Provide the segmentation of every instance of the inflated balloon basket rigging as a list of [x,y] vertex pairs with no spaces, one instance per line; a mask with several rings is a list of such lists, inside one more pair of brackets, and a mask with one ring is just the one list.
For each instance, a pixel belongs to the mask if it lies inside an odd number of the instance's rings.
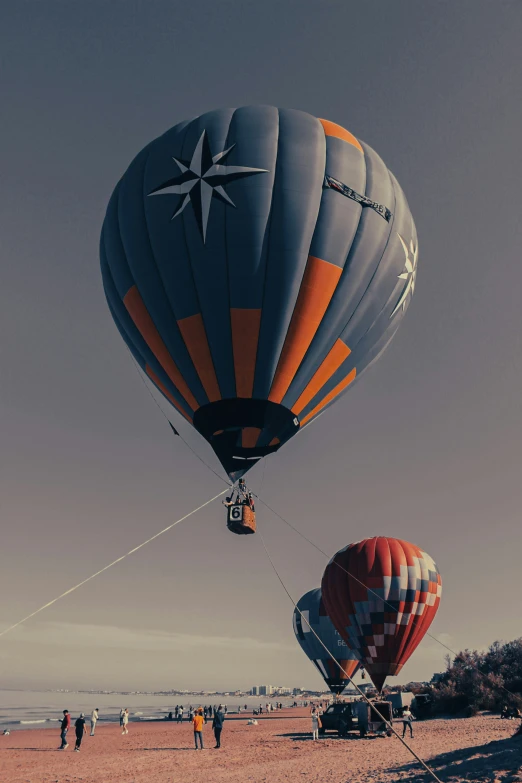
[[254,534],[256,531],[256,517],[255,513],[249,505],[244,503],[231,505],[228,509],[227,518],[227,526],[230,531],[237,534],[242,535]]

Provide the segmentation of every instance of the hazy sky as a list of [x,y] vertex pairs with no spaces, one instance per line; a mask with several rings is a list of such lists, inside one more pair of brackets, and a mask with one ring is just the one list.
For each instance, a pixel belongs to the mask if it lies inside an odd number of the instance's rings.
[[[98,237],[109,194],[132,157],[150,140],[179,121],[217,107],[262,103],[301,109],[343,125],[376,149],[401,183],[416,219],[420,249],[416,293],[400,331],[387,352],[343,400],[265,464],[252,470],[252,488],[329,553],[368,535],[384,534],[412,540],[435,557],[443,576],[442,604],[431,631],[457,649],[520,636],[521,495],[522,107],[522,4],[519,0],[424,2],[417,0],[257,0],[30,2],[2,3],[0,14],[1,471],[0,628],[14,622],[218,492],[223,486],[172,434],[140,380],[106,307],[99,270]],[[0,641],[0,686],[34,685],[71,688],[247,687],[256,682],[319,686],[320,678],[293,639],[292,607],[273,574],[258,537],[236,537],[226,531],[224,510],[218,502]],[[257,522],[293,596],[319,585],[326,559],[262,508]],[[404,669],[401,679],[428,678],[443,665],[443,649],[427,639]],[[213,466],[218,465],[209,447],[183,421],[178,427]]]

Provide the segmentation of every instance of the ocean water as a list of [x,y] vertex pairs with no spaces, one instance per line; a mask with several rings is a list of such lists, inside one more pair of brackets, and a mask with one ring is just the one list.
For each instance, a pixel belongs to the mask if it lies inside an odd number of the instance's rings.
[[[100,723],[118,721],[120,708],[129,708],[130,721],[164,719],[177,704],[183,704],[186,710],[189,705],[195,706],[227,704],[229,713],[236,713],[240,704],[242,709],[246,703],[249,711],[270,700],[265,697],[209,696],[203,697],[193,694],[170,696],[146,694],[131,694],[125,695],[113,693],[92,694],[69,691],[65,692],[14,690],[0,690],[0,732],[7,728],[11,730],[21,729],[46,728],[57,726],[62,717],[63,709],[68,709],[73,720],[82,712],[88,717],[94,708],[99,707]],[[277,697],[285,706],[293,703],[293,697]]]

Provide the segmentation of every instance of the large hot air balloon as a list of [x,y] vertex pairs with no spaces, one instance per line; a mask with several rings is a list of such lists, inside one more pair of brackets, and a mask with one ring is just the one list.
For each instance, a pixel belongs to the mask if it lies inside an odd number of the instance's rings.
[[[333,625],[325,610],[320,589],[315,589],[306,593],[298,602],[293,615],[293,625],[296,638],[302,649],[320,672],[331,692],[338,695],[343,691],[360,666],[359,662],[354,653],[350,650]],[[337,661],[332,660],[320,642],[325,645]],[[347,676],[342,673],[341,669],[345,672]]]
[[415,226],[400,186],[376,153],[341,126],[303,112],[263,106],[216,110],[179,124],[150,143],[135,158],[113,191],[103,226],[100,253],[104,287],[110,311],[124,341],[147,376],[185,419],[209,442],[231,479],[238,479],[261,458],[273,452],[334,402],[384,350],[396,331],[414,292],[418,256]]
[[397,675],[421,641],[432,622],[439,606],[441,593],[441,578],[435,563],[429,555],[413,544],[395,538],[375,537],[352,544],[336,553],[326,568],[322,581],[322,594],[326,610],[337,630],[368,672],[377,689],[381,690],[387,675]]

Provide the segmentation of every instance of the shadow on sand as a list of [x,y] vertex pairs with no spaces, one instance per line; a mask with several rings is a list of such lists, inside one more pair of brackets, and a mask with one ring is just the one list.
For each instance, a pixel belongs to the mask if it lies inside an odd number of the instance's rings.
[[[332,741],[360,740],[361,738],[356,733],[350,733],[343,737],[336,734],[332,734],[322,735],[317,742]],[[297,733],[299,732],[290,732],[276,735],[278,737],[285,737],[290,738],[295,741],[312,741],[311,732]],[[368,736],[364,738],[364,742],[371,740],[371,741],[380,739],[380,737],[374,736]]]
[[[164,747],[152,748],[153,747],[136,748],[126,749],[130,752],[145,752],[149,751],[151,752],[174,751],[193,751],[196,749],[193,747],[168,747]],[[204,750],[208,750],[210,748],[204,748]]]
[[[491,781],[497,778],[497,774],[507,770],[507,774],[500,778],[503,783],[511,783],[522,780],[522,749],[522,735],[502,740],[493,741],[483,745],[456,750],[438,755],[426,761],[442,781],[453,782],[469,779],[475,781]],[[391,770],[397,773],[412,773],[404,780],[426,781],[433,779],[427,773],[421,773],[418,763],[409,763]]]
[[1,750],[11,751],[14,750],[22,751],[41,752],[61,752],[61,748],[45,748],[23,747],[6,747],[0,749]]

